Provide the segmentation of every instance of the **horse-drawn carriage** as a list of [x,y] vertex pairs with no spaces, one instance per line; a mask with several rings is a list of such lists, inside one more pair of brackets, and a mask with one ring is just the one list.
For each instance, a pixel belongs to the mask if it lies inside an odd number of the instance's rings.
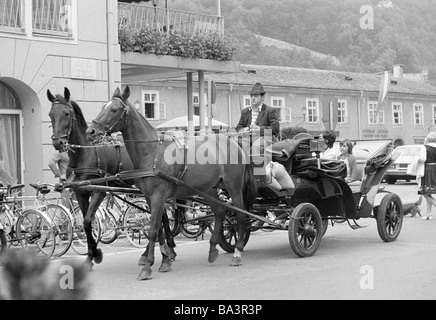
[[[343,180],[344,164],[337,162],[324,162],[319,159],[320,141],[310,136],[300,136],[274,144],[269,150],[269,155],[255,161],[239,161],[246,156],[236,142],[224,135],[218,134],[189,138],[182,144],[175,138],[163,139],[141,114],[127,101],[130,93],[127,86],[122,94],[117,88],[113,97],[87,130],[88,137],[101,138],[117,131],[122,132],[126,148],[135,168],[100,178],[75,181],[76,188],[115,181],[134,181],[136,187],[146,196],[150,206],[151,215],[149,248],[153,248],[158,236],[163,259],[160,271],[169,271],[175,254],[171,235],[168,231],[164,206],[167,198],[184,199],[195,199],[209,206],[215,217],[215,225],[210,241],[209,262],[214,262],[218,257],[217,243],[226,251],[234,253],[230,266],[242,265],[241,253],[250,236],[251,228],[268,228],[288,231],[291,248],[300,257],[312,256],[317,250],[330,220],[343,219],[355,221],[361,218],[376,218],[380,237],[385,241],[394,241],[399,235],[402,224],[402,206],[400,198],[392,193],[386,193],[380,204],[375,205],[375,199],[384,175],[392,162],[390,141],[376,142],[374,150],[366,151],[367,157],[364,161],[363,178],[359,186],[351,187]],[[277,191],[271,188],[266,174],[252,174],[261,171],[270,159],[283,165],[291,176],[295,188]],[[151,266],[154,262],[154,250],[147,248],[138,263],[144,267],[138,277],[142,280],[151,278]],[[56,124],[52,115],[53,135],[65,138],[74,125],[74,120],[64,120],[62,126]],[[68,99],[59,101],[49,96],[53,104],[52,113],[55,105],[68,107],[71,114],[75,112]],[[231,201],[221,201],[216,190],[223,188]],[[265,217],[268,212],[274,212],[277,218],[275,222]],[[89,259],[97,259],[96,254],[95,247],[89,253]],[[168,241],[168,247],[163,246],[163,229]],[[358,228],[357,224],[349,224],[354,228]]]

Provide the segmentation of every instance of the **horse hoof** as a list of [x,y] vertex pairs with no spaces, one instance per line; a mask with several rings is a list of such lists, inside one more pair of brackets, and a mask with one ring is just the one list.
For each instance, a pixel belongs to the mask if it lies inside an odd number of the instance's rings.
[[138,275],[137,279],[141,281],[144,280],[148,280],[152,278],[152,271],[150,267],[148,266],[144,266],[141,270],[140,274]]
[[162,263],[159,269],[159,272],[163,273],[172,271],[172,267],[171,269],[172,264],[169,262],[165,263]]
[[138,262],[138,266],[144,266],[144,265],[148,264],[148,260],[146,256],[141,256]]
[[240,266],[242,265],[242,261],[241,257],[233,257],[230,263],[230,266]]
[[209,263],[214,263],[218,258],[219,254],[218,249],[213,249],[215,250],[210,250],[208,259]]
[[174,262],[176,258],[177,254],[175,252],[171,252],[168,256],[169,260],[172,262]]
[[83,264],[84,270],[89,271],[87,272],[91,272],[93,269],[93,267],[94,263],[90,260],[92,259],[86,259]]
[[93,257],[93,259],[96,264],[100,264],[102,262],[103,258],[103,254],[101,250],[102,249],[97,249],[97,255]]

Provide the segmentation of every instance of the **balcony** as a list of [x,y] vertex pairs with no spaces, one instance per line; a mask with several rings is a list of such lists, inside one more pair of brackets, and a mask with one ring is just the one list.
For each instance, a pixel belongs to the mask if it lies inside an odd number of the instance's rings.
[[239,71],[240,65],[234,58],[236,51],[236,47],[229,37],[225,39],[224,34],[224,19],[218,16],[154,7],[149,5],[118,2],[118,24],[121,49],[121,74],[123,83],[138,84],[152,80],[165,79],[186,76],[187,73],[231,73]]
[[216,33],[223,36],[223,18],[218,16],[209,15],[161,8],[156,8],[140,4],[118,3],[118,25],[138,29],[144,29],[142,28],[157,30],[164,32],[172,30],[193,34],[200,32],[203,33]]

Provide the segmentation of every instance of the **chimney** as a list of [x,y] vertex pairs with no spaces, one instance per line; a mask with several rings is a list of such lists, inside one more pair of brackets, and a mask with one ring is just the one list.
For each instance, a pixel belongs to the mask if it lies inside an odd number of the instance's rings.
[[393,78],[402,78],[403,76],[403,69],[404,65],[402,64],[395,64],[397,65],[393,65]]

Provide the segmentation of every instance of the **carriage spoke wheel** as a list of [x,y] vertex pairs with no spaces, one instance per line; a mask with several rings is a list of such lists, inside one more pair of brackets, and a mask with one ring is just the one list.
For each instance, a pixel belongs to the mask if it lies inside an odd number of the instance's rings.
[[312,255],[318,250],[323,233],[323,228],[321,215],[316,207],[309,203],[301,203],[293,211],[291,217],[288,230],[289,241],[292,249],[297,256],[302,257],[307,257]]
[[[236,217],[232,214],[233,215],[226,215],[226,216],[223,222],[223,226],[219,235],[218,243],[221,248],[225,251],[229,253],[233,253],[237,242],[239,238],[238,235],[237,221]],[[250,234],[250,227],[247,223],[247,227],[244,233],[244,248],[248,241]]]
[[391,242],[396,240],[400,233],[402,227],[403,219],[403,209],[401,200],[397,194],[391,193],[387,193],[383,198],[378,208],[376,217],[377,221],[377,227],[379,235],[383,241],[387,242]]

